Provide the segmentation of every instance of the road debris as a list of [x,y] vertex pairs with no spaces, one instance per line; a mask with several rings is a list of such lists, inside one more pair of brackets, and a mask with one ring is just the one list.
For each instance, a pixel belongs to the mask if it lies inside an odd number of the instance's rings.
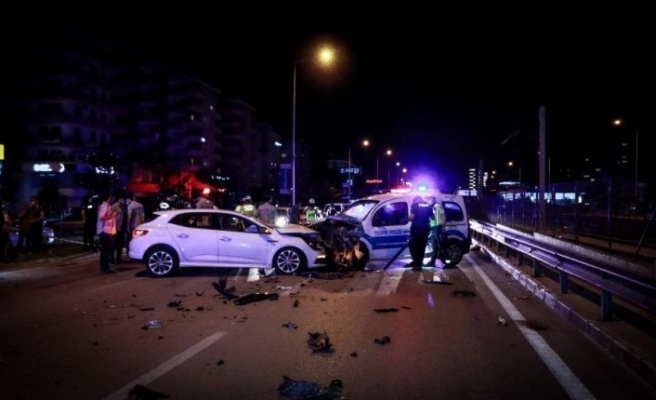
[[212,282],[213,287],[221,294],[227,298],[230,299],[235,299],[239,297],[239,296],[233,293],[235,289],[234,285],[229,288],[227,288],[227,282],[224,278],[223,280],[219,280],[218,282]]
[[157,329],[162,328],[162,325],[160,321],[158,320],[151,320],[146,324],[141,327],[142,330]]
[[507,324],[507,323],[506,319],[499,315],[498,318],[498,324],[502,326],[506,326]]
[[436,284],[452,285],[452,282],[446,281],[437,280],[433,280],[423,279],[422,281],[423,283]]
[[243,305],[255,302],[258,302],[266,300],[279,300],[279,293],[259,292],[253,292],[255,293],[250,293],[239,297],[233,300],[235,305]]
[[331,342],[325,330],[323,333],[317,332],[309,332],[310,337],[307,341],[308,345],[312,348],[312,353],[321,352],[331,352],[334,350]]
[[298,326],[292,322],[290,321],[281,325],[284,327],[290,329],[298,329]]
[[375,337],[374,342],[381,345],[384,345],[391,342],[391,338],[388,336],[381,336],[383,337],[376,338]]
[[379,313],[383,313],[396,312],[400,310],[397,308],[380,308],[378,309],[374,309],[375,312]]
[[452,292],[453,296],[460,297],[472,297],[476,296],[476,293],[472,291],[464,290],[455,290]]
[[128,395],[129,395],[128,399],[133,400],[155,400],[159,399],[170,398],[170,395],[164,394],[151,389],[143,385],[137,384],[129,391]]
[[278,393],[282,396],[294,399],[337,399],[342,398],[341,394],[342,384],[341,380],[335,379],[331,381],[329,386],[325,387],[315,382],[295,380],[285,376],[283,376],[284,381],[278,388]]

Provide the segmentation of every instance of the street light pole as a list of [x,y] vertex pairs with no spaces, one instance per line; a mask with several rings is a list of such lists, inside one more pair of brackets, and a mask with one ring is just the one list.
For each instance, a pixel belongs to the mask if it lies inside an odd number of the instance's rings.
[[376,190],[378,193],[379,189],[379,156],[377,156],[376,159]]
[[635,168],[634,189],[634,195],[636,206],[637,208],[638,196],[638,175],[639,169],[638,171],[639,166],[638,162],[639,152],[639,141],[638,143],[639,135],[639,131],[640,130],[636,129],[635,136]]
[[292,200],[291,204],[293,208],[296,204],[296,87],[297,65],[294,61],[293,72],[293,93],[292,116],[292,190]]
[[347,194],[348,192],[348,199],[350,202],[351,198],[351,174],[352,164],[351,159],[352,161],[351,154],[351,148],[349,145],[348,154],[348,179],[347,183],[348,189]]

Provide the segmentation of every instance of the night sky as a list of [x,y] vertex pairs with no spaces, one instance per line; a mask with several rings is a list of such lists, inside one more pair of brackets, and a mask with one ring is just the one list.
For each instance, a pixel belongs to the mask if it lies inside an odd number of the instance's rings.
[[[640,149],[653,148],[653,121],[651,117],[654,101],[653,24],[647,22],[645,10],[607,9],[503,9],[454,10],[437,7],[352,11],[335,3],[320,9],[293,8],[228,7],[217,4],[215,8],[163,9],[136,10],[124,8],[94,14],[105,22],[62,13],[64,21],[117,41],[126,41],[142,47],[144,54],[151,55],[255,106],[258,118],[271,124],[284,137],[291,137],[293,63],[297,59],[297,138],[313,144],[317,158],[346,157],[349,145],[354,146],[354,157],[370,162],[387,147],[392,148],[402,163],[415,170],[425,166],[441,175],[444,188],[466,184],[466,170],[482,161],[485,169],[504,164],[511,157],[535,164],[538,142],[538,108],[545,104],[547,112],[547,153],[555,166],[601,144],[614,131],[610,121],[618,116],[628,121],[625,130],[640,129]],[[306,61],[309,48],[324,41],[337,46],[339,60],[329,73]],[[356,147],[366,137],[376,146],[365,153]],[[504,146],[502,140],[516,133]]]

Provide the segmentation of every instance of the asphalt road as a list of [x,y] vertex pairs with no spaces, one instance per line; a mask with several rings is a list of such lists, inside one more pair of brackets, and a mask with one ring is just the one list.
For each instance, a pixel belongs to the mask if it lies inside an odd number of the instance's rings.
[[[303,387],[326,386],[333,380],[341,381],[342,391],[334,398],[369,399],[501,398],[506,399],[656,399],[655,390],[489,259],[485,253],[472,251],[457,268],[414,271],[402,268],[406,261],[400,260],[384,271],[380,266],[371,271],[314,271],[313,275],[261,277],[255,269],[194,269],[170,278],[150,278],[140,264],[123,264],[116,275],[100,275],[96,254],[9,264],[0,271],[0,307],[3,320],[0,330],[0,399],[126,399],[131,389],[139,384],[178,399],[285,399],[278,390],[286,377],[307,382]],[[213,283],[223,280],[237,297],[255,292],[278,293],[278,298],[238,306],[215,289]],[[328,351],[317,351],[308,341],[313,334],[325,334],[329,341]],[[390,339],[385,345],[375,341],[386,336]]]

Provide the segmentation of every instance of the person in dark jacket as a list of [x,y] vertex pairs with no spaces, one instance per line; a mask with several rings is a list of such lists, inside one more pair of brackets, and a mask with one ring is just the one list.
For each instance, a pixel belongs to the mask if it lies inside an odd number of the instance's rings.
[[433,209],[431,204],[426,201],[420,196],[416,196],[413,201],[409,218],[411,222],[410,234],[410,238],[408,246],[413,261],[406,266],[414,270],[421,270],[427,242],[430,232],[430,219],[433,214]]

